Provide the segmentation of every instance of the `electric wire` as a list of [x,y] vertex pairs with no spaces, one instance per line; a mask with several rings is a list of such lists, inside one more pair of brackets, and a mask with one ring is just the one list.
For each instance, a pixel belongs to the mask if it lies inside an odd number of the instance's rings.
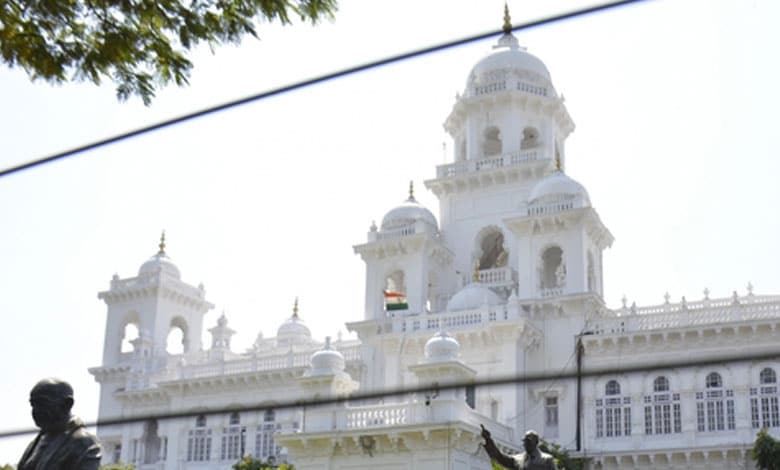
[[[0,178],[43,165],[79,155],[83,153],[202,117],[286,93],[368,70],[479,41],[500,35],[504,30],[494,30],[478,34],[390,56],[310,78],[209,107],[155,123],[43,157],[0,170]],[[574,10],[526,22],[512,26],[512,31],[520,31],[621,7],[648,0],[620,0]]]
[[[275,403],[250,404],[238,406],[221,407],[131,416],[100,420],[86,423],[86,427],[99,427],[121,425],[152,420],[162,420],[188,418],[204,415],[228,415],[235,412],[257,412],[271,409],[276,410],[314,407],[377,399],[429,392],[434,389],[438,391],[451,390],[471,386],[477,387],[514,385],[555,380],[577,379],[578,374],[574,372],[560,373],[542,373],[500,376],[472,381],[456,381],[434,385],[420,385],[412,387],[398,387],[375,391],[357,392],[345,397],[325,397],[313,399],[302,399],[283,401]],[[583,370],[579,375],[584,378],[656,371],[660,370],[712,366],[726,363],[780,360],[780,347],[775,350],[751,354],[716,354],[709,357],[694,360],[679,359],[648,364],[637,364],[594,368]],[[5,438],[37,433],[38,428],[26,428],[22,429],[0,431],[0,438]],[[182,385],[188,379],[183,379],[178,385]],[[172,386],[177,386],[174,380]],[[216,377],[206,377],[212,379]]]

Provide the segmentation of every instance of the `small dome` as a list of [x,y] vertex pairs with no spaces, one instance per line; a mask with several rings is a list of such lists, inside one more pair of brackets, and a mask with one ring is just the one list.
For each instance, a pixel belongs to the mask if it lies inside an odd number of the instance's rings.
[[457,311],[477,309],[486,305],[490,306],[503,304],[502,299],[493,291],[479,282],[472,282],[463,288],[450,299],[447,305],[447,311]]
[[421,220],[431,225],[434,229],[438,229],[438,224],[436,218],[431,211],[422,205],[414,198],[412,185],[410,183],[409,197],[403,203],[387,212],[382,220],[381,225],[382,230],[394,229],[408,226],[414,224],[417,220]]
[[540,181],[534,186],[529,195],[528,201],[530,206],[536,203],[542,203],[556,201],[563,199],[574,199],[575,207],[585,207],[590,206],[590,202],[588,193],[580,183],[569,177],[560,170],[557,170]]
[[476,63],[469,74],[468,85],[484,85],[495,82],[497,78],[511,72],[522,74],[530,74],[532,78],[547,85],[552,86],[551,76],[545,64],[538,58],[519,45],[516,38],[509,33],[502,36],[493,51]]
[[310,361],[311,368],[310,375],[338,372],[344,371],[345,367],[345,360],[342,354],[338,351],[332,348],[330,342],[330,337],[327,337],[323,349],[317,351],[311,356]]
[[280,326],[277,332],[277,340],[279,344],[283,346],[286,345],[306,342],[311,339],[311,333],[309,329],[298,315],[298,299],[296,298],[293,310],[293,315]]
[[440,331],[426,342],[424,349],[425,358],[429,361],[444,361],[457,359],[460,349],[460,345],[456,339],[450,336],[445,331]]
[[165,233],[163,232],[160,242],[158,253],[153,256],[143,263],[139,269],[138,275],[140,276],[159,273],[164,273],[177,279],[181,279],[181,275],[179,269],[167,255],[165,251]]

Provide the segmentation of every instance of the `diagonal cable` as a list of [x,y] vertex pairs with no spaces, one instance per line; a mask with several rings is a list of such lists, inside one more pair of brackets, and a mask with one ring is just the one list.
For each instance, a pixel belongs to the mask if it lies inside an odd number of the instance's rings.
[[[85,152],[186,122],[222,111],[321,83],[386,65],[479,41],[501,34],[504,30],[495,30],[446,42],[387,57],[314,77],[206,108],[122,133],[90,143],[14,166],[0,170],[0,178],[39,166],[79,155]],[[619,0],[562,13],[519,24],[512,27],[512,31],[524,30],[617,8],[647,0]]]

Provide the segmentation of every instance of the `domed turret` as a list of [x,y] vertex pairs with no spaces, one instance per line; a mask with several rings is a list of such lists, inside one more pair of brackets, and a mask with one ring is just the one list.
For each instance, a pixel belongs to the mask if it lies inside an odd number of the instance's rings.
[[529,194],[528,202],[530,210],[541,205],[545,205],[551,203],[565,203],[565,209],[587,207],[591,205],[588,193],[583,185],[566,175],[559,169],[558,169],[540,181],[535,185]]
[[167,255],[165,251],[165,232],[162,232],[158,253],[153,256],[143,263],[139,269],[138,275],[141,276],[149,275],[159,273],[165,274],[180,280],[181,276],[180,272],[178,268]]
[[277,342],[279,346],[289,346],[289,345],[305,343],[311,341],[311,333],[309,329],[301,319],[298,314],[298,300],[296,297],[293,310],[293,315],[280,326],[277,332]]
[[487,287],[477,281],[474,281],[464,287],[453,296],[449,301],[447,305],[447,310],[452,312],[456,311],[471,310],[480,308],[486,306],[500,305],[504,302],[497,294]]
[[426,342],[424,349],[425,358],[427,362],[450,361],[457,360],[460,349],[460,345],[456,339],[450,336],[444,331],[440,331]]
[[326,341],[323,349],[317,351],[311,356],[310,361],[311,369],[308,375],[317,375],[330,374],[344,371],[345,367],[345,360],[342,354],[338,351],[332,348],[331,344],[330,337],[326,337]]
[[413,186],[410,181],[409,197],[403,203],[387,212],[383,218],[381,224],[381,230],[388,230],[396,229],[412,225],[419,220],[426,223],[436,230],[438,230],[438,224],[436,219],[432,212],[421,204],[414,198],[413,191]]
[[480,87],[500,83],[507,87],[506,79],[515,78],[520,78],[538,85],[540,89],[532,90],[546,96],[548,87],[552,90],[552,83],[550,74],[544,63],[538,58],[519,45],[518,41],[511,31],[511,25],[508,11],[505,7],[504,28],[504,33],[495,46],[493,51],[476,63],[469,74],[467,84],[467,94],[474,95],[479,94]]

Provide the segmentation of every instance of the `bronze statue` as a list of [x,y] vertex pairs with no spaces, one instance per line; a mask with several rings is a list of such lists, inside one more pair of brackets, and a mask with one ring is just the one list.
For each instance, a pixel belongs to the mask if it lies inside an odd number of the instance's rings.
[[73,389],[68,383],[57,379],[44,379],[37,383],[30,392],[30,401],[33,419],[40,431],[34,440],[29,444],[17,466],[17,470],[98,470],[100,465],[101,449],[96,437],[85,430],[83,421],[70,414],[73,403]]
[[523,442],[523,446],[526,452],[512,456],[507,455],[503,453],[498,449],[493,440],[489,431],[482,426],[482,436],[485,440],[484,447],[490,457],[506,469],[515,470],[557,470],[553,457],[546,453],[542,452],[538,449],[539,437],[535,431],[529,431],[524,435]]

